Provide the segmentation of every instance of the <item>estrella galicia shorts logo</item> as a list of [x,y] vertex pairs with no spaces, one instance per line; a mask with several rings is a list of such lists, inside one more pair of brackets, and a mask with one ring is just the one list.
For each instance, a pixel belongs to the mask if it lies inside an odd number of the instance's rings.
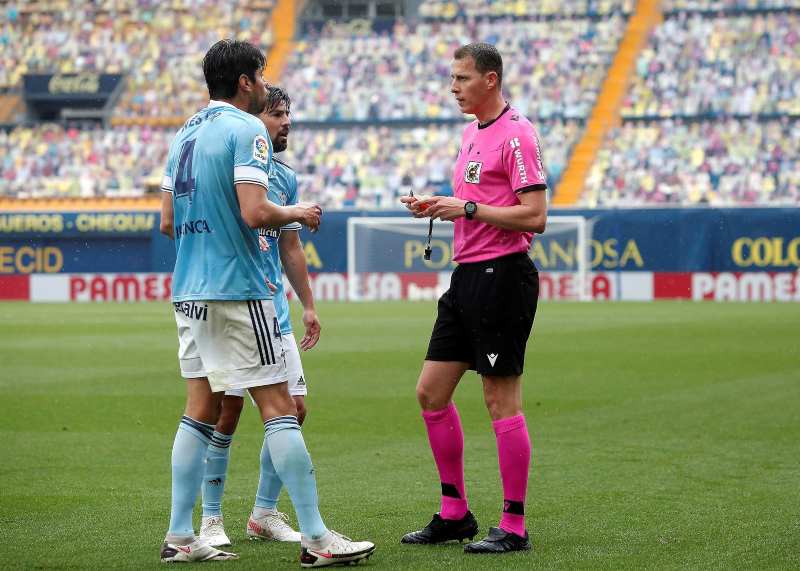
[[261,135],[257,135],[254,140],[253,147],[253,156],[254,160],[258,161],[265,164],[269,161],[269,146],[268,142],[265,137]]
[[465,170],[464,178],[465,182],[476,184],[480,182],[480,175],[482,166],[482,162],[473,161],[469,161],[469,162]]

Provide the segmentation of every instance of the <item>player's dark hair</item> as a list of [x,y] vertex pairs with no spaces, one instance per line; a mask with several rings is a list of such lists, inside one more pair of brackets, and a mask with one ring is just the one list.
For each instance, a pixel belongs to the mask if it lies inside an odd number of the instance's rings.
[[502,83],[503,69],[502,57],[496,47],[487,43],[472,43],[459,47],[454,53],[454,59],[459,60],[470,57],[474,60],[476,70],[482,74],[493,71],[497,74],[499,87]]
[[231,99],[237,94],[239,77],[243,74],[255,82],[257,72],[265,67],[266,59],[262,52],[255,46],[247,42],[230,39],[225,39],[217,42],[209,49],[203,59],[203,72],[211,99]]
[[282,103],[285,104],[287,114],[290,110],[291,104],[291,98],[285,90],[277,86],[271,86],[268,91],[267,102],[265,108],[266,112],[270,112]]

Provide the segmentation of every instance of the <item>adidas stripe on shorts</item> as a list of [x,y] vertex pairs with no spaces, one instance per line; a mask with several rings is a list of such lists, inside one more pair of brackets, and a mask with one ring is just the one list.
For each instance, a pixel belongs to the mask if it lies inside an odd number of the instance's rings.
[[[307,387],[298,347],[296,340],[292,332],[282,335],[282,342],[284,347],[287,370],[289,376],[288,385],[288,389],[291,396],[305,396],[307,393]],[[225,391],[226,396],[235,396],[244,397],[245,389],[234,389]]]
[[213,392],[242,389],[286,382],[289,378],[282,339],[273,303],[267,300],[245,301],[191,301],[174,303],[179,342],[178,354],[182,377],[187,378],[207,377]]

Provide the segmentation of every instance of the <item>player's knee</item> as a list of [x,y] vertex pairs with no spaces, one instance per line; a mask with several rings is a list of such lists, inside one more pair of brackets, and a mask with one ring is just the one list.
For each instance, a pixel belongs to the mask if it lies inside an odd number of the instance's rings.
[[297,419],[298,423],[302,426],[307,415],[307,410],[304,405],[302,405],[298,403],[297,406]]
[[216,424],[220,418],[221,408],[221,401],[215,400],[203,400],[193,399],[188,402],[185,409],[184,414],[192,419],[209,424]]
[[294,398],[289,397],[274,401],[272,410],[276,416],[280,415],[291,416],[297,416],[297,404]]
[[216,430],[223,434],[233,434],[236,430],[243,407],[244,399],[239,397],[225,397],[219,419],[216,425]]
[[296,409],[296,415],[298,423],[302,426],[306,416],[307,411],[305,403],[305,397],[302,395],[293,395],[292,399],[294,402]]
[[223,401],[222,416],[224,416],[238,419],[243,409],[244,403],[244,397],[235,397],[226,396]]

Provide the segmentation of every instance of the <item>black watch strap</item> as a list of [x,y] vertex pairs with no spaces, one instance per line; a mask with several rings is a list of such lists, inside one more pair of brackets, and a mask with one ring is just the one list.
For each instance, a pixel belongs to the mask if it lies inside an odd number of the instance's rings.
[[477,204],[472,201],[467,201],[464,206],[465,214],[466,219],[471,220],[473,219],[474,215],[477,210]]

